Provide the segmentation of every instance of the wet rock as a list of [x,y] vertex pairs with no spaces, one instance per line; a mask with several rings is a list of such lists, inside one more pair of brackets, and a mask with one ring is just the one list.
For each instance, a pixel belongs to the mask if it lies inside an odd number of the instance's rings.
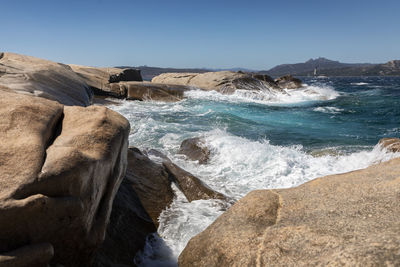
[[283,88],[290,89],[295,89],[300,88],[302,87],[302,83],[300,79],[295,78],[291,75],[286,75],[275,79],[275,81],[280,88],[285,89]]
[[177,165],[171,162],[165,161],[163,164],[167,171],[183,193],[189,202],[196,200],[205,199],[203,200],[212,199],[216,199],[227,200],[226,196],[212,189],[198,178],[194,176],[190,173],[177,166]]
[[381,138],[383,139],[379,140],[379,145],[380,145],[388,151],[393,153],[400,152],[400,139],[398,138]]
[[56,102],[41,98],[1,90],[0,107],[0,149],[0,267],[6,263],[12,266],[28,266],[24,263],[39,264],[49,260],[54,252],[51,264],[61,264],[65,266],[86,266],[90,265],[94,252],[103,242],[113,200],[124,175],[127,163],[126,155],[128,143],[129,122],[119,114],[104,107],[92,106],[88,107],[64,106]]
[[287,189],[253,191],[240,200],[204,231],[191,239],[179,258],[179,266],[329,266],[377,266],[384,265],[395,266],[400,265],[399,251],[400,241],[398,218],[400,213],[398,198],[400,194],[400,158],[357,171],[318,178],[295,188]]
[[0,86],[18,93],[28,94],[56,101],[65,105],[72,105],[87,106],[91,104],[93,94],[87,85],[69,66],[62,64],[46,60],[28,56],[11,53],[2,53],[3,57],[0,57]]
[[185,196],[189,202],[196,200],[205,199],[219,199],[227,201],[231,201],[224,195],[214,190],[198,178],[181,168],[175,164],[165,155],[161,152],[155,149],[151,149],[145,152],[150,156],[158,157],[169,175],[169,179],[176,184]]
[[199,164],[206,164],[209,159],[210,155],[210,153],[209,149],[205,146],[205,141],[201,138],[195,137],[197,138],[190,138],[183,141],[178,152],[179,154],[183,154],[189,158],[190,160],[199,161]]
[[159,224],[158,218],[162,211],[171,204],[175,195],[171,187],[171,182],[168,174],[163,166],[151,160],[137,148],[131,147],[128,151],[128,166],[125,179],[129,182],[140,200],[143,206],[153,221],[157,228]]

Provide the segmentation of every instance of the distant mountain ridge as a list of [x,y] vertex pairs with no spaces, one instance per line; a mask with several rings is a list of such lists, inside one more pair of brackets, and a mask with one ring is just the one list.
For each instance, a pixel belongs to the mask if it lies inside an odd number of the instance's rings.
[[315,59],[311,59],[303,63],[289,64],[285,64],[279,65],[267,71],[262,71],[259,73],[267,74],[273,76],[280,76],[288,74],[297,75],[314,74],[314,70],[317,69],[317,73],[323,70],[332,69],[350,68],[355,67],[355,68],[360,67],[364,67],[374,65],[367,63],[342,63],[338,61],[334,61],[322,57]]
[[279,65],[267,71],[260,71],[259,74],[266,74],[272,76],[280,76],[288,74],[296,76],[314,76],[316,71],[316,76],[400,76],[400,60],[393,60],[383,64],[359,63],[344,63],[337,61],[335,61],[320,57],[316,59],[311,59],[303,63],[289,64],[285,64]]

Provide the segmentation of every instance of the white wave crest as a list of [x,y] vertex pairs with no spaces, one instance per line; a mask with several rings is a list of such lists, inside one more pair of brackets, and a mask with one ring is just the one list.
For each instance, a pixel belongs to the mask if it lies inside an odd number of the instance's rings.
[[342,112],[343,111],[345,110],[335,107],[331,107],[327,106],[329,107],[318,107],[313,109],[313,111],[325,113],[332,114],[338,114]]
[[364,85],[368,85],[370,83],[362,82],[358,82],[356,83],[351,83],[351,85],[356,85],[360,86]]
[[341,94],[331,87],[326,85],[316,86],[315,84],[297,89],[283,89],[282,91],[270,90],[244,90],[238,89],[232,94],[224,94],[214,91],[193,90],[185,92],[185,96],[189,98],[200,99],[204,99],[217,101],[240,102],[252,102],[269,105],[293,104],[314,101],[322,101],[336,99]]

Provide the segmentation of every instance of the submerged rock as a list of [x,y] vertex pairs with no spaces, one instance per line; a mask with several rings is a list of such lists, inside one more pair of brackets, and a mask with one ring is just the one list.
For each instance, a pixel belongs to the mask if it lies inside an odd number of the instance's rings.
[[300,79],[295,78],[291,75],[286,75],[275,79],[276,84],[281,88],[284,89],[295,89],[300,88],[302,87],[302,83]]
[[381,138],[383,139],[379,140],[379,144],[388,151],[393,153],[400,152],[400,139],[398,138]]
[[87,106],[91,104],[92,96],[92,92],[87,85],[69,66],[62,64],[46,60],[28,56],[11,53],[2,53],[0,60],[0,86],[19,93],[28,94],[57,101],[65,105],[72,105]]
[[210,151],[209,150],[205,144],[205,141],[201,138],[195,137],[197,138],[192,138],[186,139],[182,142],[179,150],[178,153],[186,156],[191,160],[198,161],[200,165],[201,164],[206,164],[209,159],[210,155]]
[[93,106],[89,107],[65,106],[53,101],[21,94],[0,90],[2,95],[0,99],[0,139],[0,149],[0,266],[41,266],[45,263],[60,264],[67,266],[89,266],[95,251],[103,241],[114,197],[125,173],[127,162],[126,156],[128,143],[129,123],[125,118],[115,112],[103,107]]
[[361,170],[316,179],[295,188],[287,189],[253,191],[240,200],[204,231],[191,239],[179,258],[179,266],[316,266],[338,265],[343,266],[377,266],[382,265],[395,266],[400,265],[399,249],[400,245],[399,224],[400,206],[397,201],[400,194],[400,159],[393,160]]

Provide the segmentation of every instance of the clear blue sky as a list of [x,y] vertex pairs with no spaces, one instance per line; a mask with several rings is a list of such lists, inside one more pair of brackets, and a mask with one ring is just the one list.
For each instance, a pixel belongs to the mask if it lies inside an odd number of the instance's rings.
[[31,55],[60,62],[99,66],[129,65],[134,66],[142,65],[168,67],[204,67],[219,68],[242,67],[254,69],[268,69],[278,64],[302,62],[311,58],[324,57],[345,62],[385,62],[392,59],[400,59],[400,0],[363,0],[328,0],[309,1],[305,0],[247,1],[211,1],[205,0],[193,1],[117,0],[69,1],[53,0],[0,0],[0,51],[8,51]]

